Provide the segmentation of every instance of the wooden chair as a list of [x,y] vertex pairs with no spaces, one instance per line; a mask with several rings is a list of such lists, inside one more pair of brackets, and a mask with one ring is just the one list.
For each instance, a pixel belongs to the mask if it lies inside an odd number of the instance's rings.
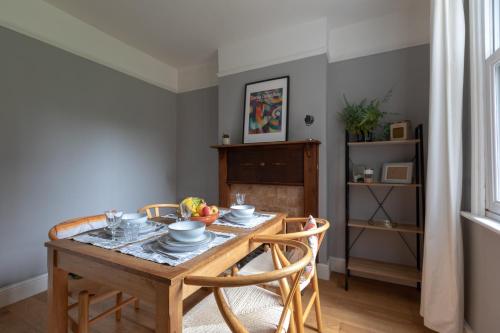
[[[140,213],[145,212],[146,212],[148,218],[160,217],[160,209],[178,209],[180,205],[176,204],[152,204],[143,207],[138,210]],[[154,209],[154,214],[153,212]]]
[[[320,218],[315,218],[317,227],[309,230],[303,230],[304,225],[308,222],[309,218],[302,217],[300,218],[288,218],[284,220],[284,234],[276,235],[279,239],[288,240],[298,240],[307,243],[308,237],[317,237],[318,243],[317,249],[318,251],[324,238],[325,233],[328,229],[330,225],[328,221]],[[303,312],[301,302],[297,307],[302,309],[300,314],[296,314],[300,319],[303,325],[308,317],[313,305],[315,305],[317,332],[323,332],[323,328],[321,310],[319,290],[316,265],[313,259],[310,266],[312,269],[308,276],[300,282],[300,290],[302,291],[309,286],[312,288],[312,294],[310,299]],[[272,254],[267,251],[258,256],[252,260],[240,270],[236,273],[239,275],[247,275],[256,274],[260,272],[268,270],[273,264]],[[273,288],[277,287],[276,284],[266,284]],[[285,232],[290,229],[299,230],[294,232]],[[315,258],[317,253],[313,253],[313,258]],[[296,228],[292,228],[293,224]],[[290,251],[286,254],[290,255]]]
[[[74,303],[68,305],[68,311],[74,308],[78,307],[78,320],[69,317],[72,331],[76,333],[87,333],[91,324],[115,312],[115,318],[118,322],[121,318],[121,310],[124,306],[137,300],[134,296],[124,300],[122,292],[93,282],[87,279],[78,276],[74,274],[70,274],[68,278],[68,292],[70,297],[79,300]],[[55,240],[72,237],[78,234],[106,226],[105,214],[73,219],[61,223],[51,228],[48,235],[51,240]],[[115,299],[115,305],[90,319],[89,310],[91,305],[107,300],[114,297]]]
[[[300,299],[300,278],[305,267],[312,260],[312,253],[308,246],[298,241],[277,238],[273,236],[256,236],[250,241],[270,244],[270,249],[275,267],[270,271],[253,275],[243,276],[210,277],[202,276],[187,276],[184,280],[184,284],[213,288],[213,293],[204,299],[184,315],[183,332],[188,333],[202,332],[207,333],[231,332],[236,333],[259,332],[276,332],[283,333],[288,331],[293,332],[303,333],[303,327],[296,321],[292,321],[293,315],[298,310],[295,308],[297,299]],[[301,252],[301,256],[297,261],[290,263],[281,250],[279,246],[285,246],[297,249]],[[279,281],[279,295],[257,285],[273,281]],[[220,314],[214,312],[215,305],[219,308]]]

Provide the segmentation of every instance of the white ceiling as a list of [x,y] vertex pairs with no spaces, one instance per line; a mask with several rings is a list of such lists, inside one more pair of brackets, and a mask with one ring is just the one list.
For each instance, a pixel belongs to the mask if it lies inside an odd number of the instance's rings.
[[423,0],[103,0],[43,0],[112,36],[146,53],[163,62],[178,68],[187,67],[213,61],[218,48],[227,45],[272,31],[307,22],[327,16],[330,28],[344,26],[404,9],[412,2],[417,2]]

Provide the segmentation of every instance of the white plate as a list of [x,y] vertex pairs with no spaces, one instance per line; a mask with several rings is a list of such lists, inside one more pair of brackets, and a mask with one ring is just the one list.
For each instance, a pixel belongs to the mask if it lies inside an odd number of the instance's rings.
[[165,250],[171,252],[190,252],[198,249],[201,247],[206,246],[212,242],[216,238],[215,234],[209,231],[205,231],[205,238],[195,243],[189,243],[181,242],[174,240],[167,235],[162,237],[158,239],[157,243]]
[[250,222],[256,218],[255,214],[249,217],[241,217],[235,216],[231,213],[227,213],[229,214],[225,214],[222,218],[229,222],[234,223],[241,224],[245,224]]

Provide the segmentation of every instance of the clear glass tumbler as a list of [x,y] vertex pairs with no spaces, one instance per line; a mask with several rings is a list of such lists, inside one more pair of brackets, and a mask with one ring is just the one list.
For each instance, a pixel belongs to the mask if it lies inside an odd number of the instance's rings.
[[188,207],[188,205],[184,203],[181,203],[179,209],[180,207],[180,211],[182,219],[182,220],[186,221],[189,220],[192,214],[190,207]]
[[124,227],[124,238],[126,242],[133,242],[137,240],[138,240],[140,231],[140,225],[137,223],[132,222],[128,222]]
[[245,193],[241,193],[239,192],[235,194],[236,198],[236,204],[239,205],[243,205],[245,202],[246,195]]

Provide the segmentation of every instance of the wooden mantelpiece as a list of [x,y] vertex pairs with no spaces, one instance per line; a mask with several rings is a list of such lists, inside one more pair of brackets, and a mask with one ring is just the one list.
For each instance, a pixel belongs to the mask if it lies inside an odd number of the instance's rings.
[[[306,216],[310,214],[318,217],[318,147],[321,141],[313,140],[304,141],[290,141],[284,142],[226,145],[216,145],[211,147],[218,149],[219,155],[219,206],[228,207],[231,203],[231,186],[241,186],[241,184],[275,186],[282,188],[287,186],[301,189],[303,203],[299,214]],[[286,200],[282,199],[285,208]]]

